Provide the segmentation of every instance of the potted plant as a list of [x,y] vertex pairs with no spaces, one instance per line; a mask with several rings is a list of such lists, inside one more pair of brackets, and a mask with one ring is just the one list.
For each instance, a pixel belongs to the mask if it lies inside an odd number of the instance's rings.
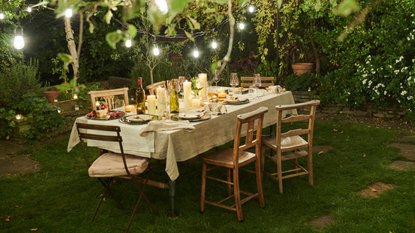
[[303,62],[305,61],[303,52],[299,56],[299,61],[301,62],[296,63],[292,63],[292,66],[293,72],[297,74],[297,76],[300,76],[302,74],[307,72],[311,74],[313,70],[313,63],[307,62]]

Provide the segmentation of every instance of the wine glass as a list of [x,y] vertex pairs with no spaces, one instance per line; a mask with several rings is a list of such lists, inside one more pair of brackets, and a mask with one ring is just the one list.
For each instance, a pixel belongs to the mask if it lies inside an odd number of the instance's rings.
[[180,83],[180,79],[174,79],[175,83],[175,87],[176,93],[179,97],[180,100],[180,95],[182,87],[181,87]]
[[258,98],[256,99],[260,98],[259,95],[259,88],[261,85],[261,81],[260,74],[254,74],[253,85],[255,88],[256,86],[256,97],[254,98]]
[[217,85],[220,80],[219,74],[219,70],[217,69],[216,68],[213,80],[215,83],[217,88]]
[[238,73],[231,73],[230,82],[230,84],[233,88],[233,92],[235,92],[235,88],[238,84],[239,86],[239,80],[237,74]]

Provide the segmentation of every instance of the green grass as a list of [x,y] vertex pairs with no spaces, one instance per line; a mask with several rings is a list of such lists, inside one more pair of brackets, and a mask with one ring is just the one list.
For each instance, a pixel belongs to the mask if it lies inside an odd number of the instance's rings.
[[[201,170],[201,160],[197,158],[191,160],[189,168],[184,162],[179,164],[180,176],[177,182],[177,206],[179,215],[177,219],[169,219],[168,191],[150,187],[146,188],[146,193],[159,212],[158,216],[153,214],[145,202],[142,202],[129,232],[348,232],[414,232],[415,192],[414,171],[399,171],[388,169],[387,165],[396,160],[407,160],[398,154],[398,149],[385,146],[399,135],[398,131],[381,129],[359,124],[344,124],[334,121],[315,124],[314,145],[331,145],[334,149],[322,154],[314,153],[314,187],[308,187],[308,176],[292,178],[284,181],[284,195],[279,195],[277,183],[267,177],[263,179],[265,202],[265,208],[260,208],[257,199],[252,200],[243,205],[244,222],[240,223],[236,217],[236,213],[206,204],[204,215],[199,213]],[[35,173],[0,178],[0,232],[29,232],[37,227],[37,232],[122,232],[115,229],[107,228],[90,222],[103,189],[96,179],[89,178],[79,144],[71,153],[66,153],[67,139],[37,150],[27,150],[21,152],[31,154],[32,158],[41,162],[42,168]],[[97,221],[122,226],[126,225],[132,210],[119,210],[112,198],[107,198],[100,211]],[[360,197],[356,192],[367,187],[370,183],[376,181],[394,184],[398,186],[375,198]],[[227,194],[226,185],[208,179],[207,184],[207,200],[219,200]],[[324,214],[333,215],[337,220],[321,229],[311,226],[309,222]],[[255,191],[255,182],[253,174],[241,172],[242,190]],[[115,193],[124,204],[132,206],[136,199],[129,193]],[[153,179],[167,181],[163,164],[156,169]],[[133,188],[128,181],[120,180],[114,185]],[[225,170],[215,169],[216,176],[225,177]],[[272,161],[266,161],[266,168],[272,168]],[[96,153],[96,148],[87,148],[92,155]],[[10,223],[4,220],[10,215]],[[332,132],[333,128],[339,131]]]

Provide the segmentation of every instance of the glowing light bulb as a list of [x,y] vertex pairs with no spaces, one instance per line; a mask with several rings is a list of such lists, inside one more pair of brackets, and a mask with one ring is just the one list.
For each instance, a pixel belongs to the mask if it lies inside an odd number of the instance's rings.
[[79,98],[78,97],[77,94],[74,94],[73,97],[75,99]]
[[168,6],[166,0],[155,0],[155,2],[159,9],[162,13],[162,14],[166,14],[168,11]]
[[217,43],[218,42],[214,41],[212,43],[212,48],[215,49],[217,48]]
[[22,119],[23,116],[21,114],[17,114],[16,117],[17,121],[18,120]]
[[0,13],[0,19],[4,19],[5,17],[6,16],[2,13]]
[[239,23],[239,27],[241,30],[245,28],[243,27],[245,27],[243,23]]
[[73,14],[73,13],[72,9],[67,9],[65,12],[65,17],[67,18],[71,18]]
[[250,5],[248,8],[248,11],[252,13],[252,11],[253,13],[255,9],[254,6]]
[[132,41],[129,39],[125,41],[125,45],[128,49],[129,48],[132,46]]
[[159,49],[157,48],[159,47],[154,47],[153,50],[153,54],[156,56],[158,56],[160,53]]
[[16,35],[14,41],[14,47],[18,50],[22,49],[24,46],[25,45],[24,41],[23,36],[20,35]]
[[28,7],[27,10],[27,12],[30,12],[28,13],[32,12],[32,8],[30,7]]
[[96,101],[96,106],[100,106],[100,105],[99,101]]
[[57,112],[60,113],[61,113],[61,110],[58,109]]
[[196,58],[199,57],[199,51],[198,50],[194,50],[193,52],[193,56]]

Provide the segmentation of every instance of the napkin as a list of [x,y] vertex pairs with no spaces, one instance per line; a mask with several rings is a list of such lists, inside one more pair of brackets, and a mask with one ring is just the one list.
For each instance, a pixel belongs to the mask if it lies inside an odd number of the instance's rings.
[[171,121],[173,122],[167,121],[150,121],[145,127],[140,130],[139,134],[143,137],[147,136],[149,132],[165,131],[181,129],[183,129],[188,132],[194,131],[195,127],[188,121]]
[[280,85],[275,85],[277,86],[270,86],[267,88],[270,92],[278,94],[283,93],[286,91],[284,87],[283,89]]
[[224,105],[217,103],[210,103],[201,108],[200,108],[195,111],[200,112],[204,111],[205,113],[209,113],[213,115],[221,115],[227,113],[227,109]]

